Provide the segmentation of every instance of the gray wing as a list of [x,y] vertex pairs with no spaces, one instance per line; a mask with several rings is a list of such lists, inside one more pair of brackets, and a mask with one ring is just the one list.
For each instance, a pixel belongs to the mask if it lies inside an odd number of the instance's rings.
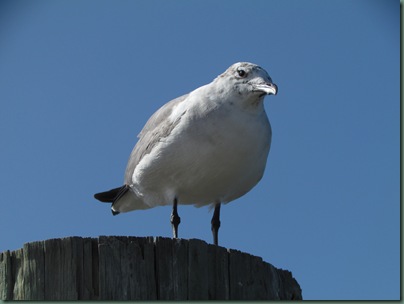
[[170,123],[167,119],[172,112],[174,107],[186,99],[189,94],[187,94],[170,101],[164,105],[151,116],[138,136],[139,140],[132,151],[126,168],[125,177],[125,184],[130,184],[131,182],[133,173],[137,165],[146,154],[150,153],[154,146],[163,138],[167,137],[178,123],[185,112],[174,121]]

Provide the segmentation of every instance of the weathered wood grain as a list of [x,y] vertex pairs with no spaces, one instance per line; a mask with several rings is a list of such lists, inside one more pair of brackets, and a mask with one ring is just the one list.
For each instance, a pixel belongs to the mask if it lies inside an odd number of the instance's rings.
[[25,299],[24,290],[24,286],[27,282],[24,277],[23,272],[24,266],[23,253],[23,249],[18,249],[18,250],[11,252],[11,257],[12,277],[14,282],[15,282],[13,290],[13,299],[16,300],[21,300]]
[[208,245],[208,271],[209,275],[208,288],[208,300],[229,300],[229,260],[229,255],[226,248],[213,245]]
[[23,266],[23,272],[24,282],[23,286],[24,290],[24,294],[23,299],[44,300],[45,284],[44,259],[44,248],[42,242],[34,242],[25,244],[23,248],[23,257],[24,261]]
[[[171,240],[172,246],[172,256],[173,258],[171,262],[172,264],[172,278],[175,283],[173,284],[174,300],[188,300],[188,274],[189,264],[188,249],[189,245],[187,240],[179,239]],[[156,243],[156,248],[158,248],[158,243]],[[170,239],[166,239],[169,243]]]
[[0,253],[0,299],[5,300],[14,298],[13,297],[13,287],[14,283],[12,277],[12,271],[11,256],[10,251],[6,251],[2,253]]
[[95,286],[99,282],[94,280],[95,276],[93,276],[93,268],[98,268],[98,259],[95,266],[93,260],[94,259],[93,250],[93,240],[90,238],[84,238],[82,245],[82,256],[81,267],[79,267],[78,295],[78,298],[82,300],[90,300],[96,298],[96,290],[99,287],[95,288]]
[[259,300],[302,299],[300,286],[289,271],[278,269],[265,262],[259,257],[233,250],[208,244],[203,241],[195,239],[188,240],[178,239],[143,237],[101,236],[97,238],[72,237],[27,243],[22,249],[0,253],[0,300],[180,300]]
[[188,299],[188,242],[181,239],[173,239],[158,237],[155,239],[156,261],[157,289],[158,299],[175,300],[184,300]]
[[73,238],[52,239],[44,241],[44,247],[45,261],[44,265],[45,271],[45,300],[75,300],[79,299],[78,288],[77,288],[79,281],[81,281],[79,268],[82,263],[82,238],[72,237]]
[[108,300],[119,300],[123,299],[132,300],[157,300],[154,259],[154,244],[152,238],[118,237],[100,237],[98,246],[99,257],[99,299]]
[[208,300],[208,283],[209,277],[208,268],[207,243],[203,241],[195,239],[190,239],[188,245],[189,249],[188,250],[188,300]]

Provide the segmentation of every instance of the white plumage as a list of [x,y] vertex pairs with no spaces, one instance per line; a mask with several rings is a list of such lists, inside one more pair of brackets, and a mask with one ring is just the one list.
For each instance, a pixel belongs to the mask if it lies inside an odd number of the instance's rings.
[[180,204],[194,204],[198,206],[213,204],[227,203],[245,194],[257,184],[264,172],[271,141],[271,127],[266,114],[263,103],[266,94],[277,94],[277,88],[265,70],[254,64],[242,62],[233,65],[210,83],[167,103],[152,115],[139,135],[139,139],[130,156],[125,175],[125,186],[95,195],[98,200],[112,202],[113,213],[126,212],[138,209],[146,209],[162,205],[171,205],[175,200]]

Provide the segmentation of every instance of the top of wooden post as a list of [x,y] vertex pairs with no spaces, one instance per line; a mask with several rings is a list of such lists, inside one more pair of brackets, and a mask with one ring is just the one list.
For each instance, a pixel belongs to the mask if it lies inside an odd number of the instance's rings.
[[139,237],[101,236],[96,238],[71,237],[34,242],[25,244],[23,248],[12,252],[6,251],[0,254],[0,300],[7,300],[192,300],[257,300],[302,299],[300,286],[289,271],[278,269],[260,258],[246,253],[209,244],[200,240],[173,239],[160,237]]

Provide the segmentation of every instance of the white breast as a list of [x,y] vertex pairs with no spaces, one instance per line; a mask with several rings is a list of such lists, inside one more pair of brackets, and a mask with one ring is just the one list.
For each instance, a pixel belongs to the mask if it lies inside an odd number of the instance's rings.
[[201,206],[220,201],[225,203],[240,197],[256,185],[263,175],[270,146],[271,138],[271,129],[265,111],[247,112],[229,103],[217,106],[214,111],[204,112],[203,108],[196,106],[191,99],[187,101],[189,110],[182,116],[181,120],[169,136],[161,140],[153,149],[151,153],[144,156],[134,171],[132,178],[132,187],[138,196],[142,198],[145,204],[151,207],[162,205],[172,204],[175,196],[180,204],[194,204]]

